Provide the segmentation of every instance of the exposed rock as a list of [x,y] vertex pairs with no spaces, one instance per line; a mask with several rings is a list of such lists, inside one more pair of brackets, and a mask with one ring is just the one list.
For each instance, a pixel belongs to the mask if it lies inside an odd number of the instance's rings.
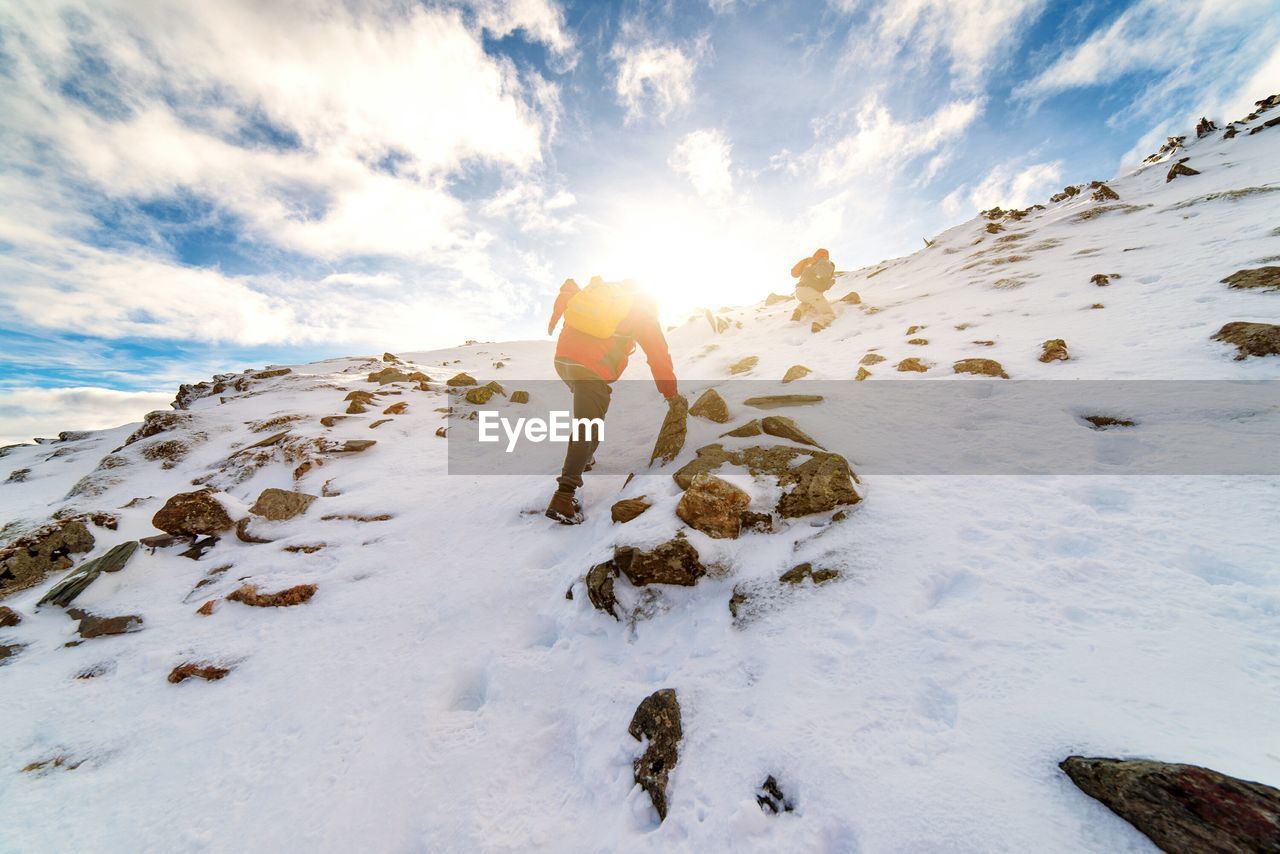
[[1090,282],[1100,287],[1104,287],[1109,286],[1112,277],[1106,274],[1095,274],[1090,278]]
[[198,560],[202,558],[206,552],[213,548],[219,542],[219,537],[213,535],[204,538],[195,540],[188,549],[180,553],[179,556],[194,560]]
[[782,382],[787,383],[803,378],[811,373],[811,369],[803,365],[792,365],[785,373]]
[[1100,303],[1095,303],[1088,307],[1092,310],[1102,309],[1106,307]]
[[819,395],[810,395],[793,394],[789,395],[777,395],[752,397],[745,400],[744,405],[760,409],[767,409],[816,404],[822,402],[824,398]]
[[1215,123],[1206,117],[1202,117],[1196,127],[1196,135],[1198,139],[1203,137],[1218,129]]
[[765,299],[764,304],[768,306],[787,301],[793,298],[793,295],[770,293]]
[[250,378],[258,380],[274,378],[292,373],[290,368],[285,367],[283,368],[268,369],[252,374]]
[[733,364],[729,369],[729,373],[733,375],[741,374],[749,372],[758,364],[759,358],[756,356],[748,356]]
[[1051,339],[1044,342],[1042,346],[1043,351],[1038,360],[1046,364],[1053,361],[1065,361],[1070,359],[1066,343],[1064,339]]
[[855,291],[850,291],[838,300],[840,302],[849,304],[860,305],[862,301],[859,294]]
[[74,562],[69,555],[90,551],[96,541],[82,520],[76,519],[47,525],[10,543],[0,550],[0,598],[41,583],[49,573],[70,568]]
[[1127,760],[1071,756],[1058,765],[1083,792],[1098,800],[1168,852],[1243,852],[1280,851],[1280,790],[1262,784],[1237,779],[1203,767],[1146,760]]
[[832,511],[839,506],[856,504],[861,500],[853,486],[854,478],[846,460],[840,455],[824,451],[781,446],[762,447],[757,446],[731,452],[720,445],[711,445],[698,449],[696,458],[674,473],[673,477],[681,488],[687,489],[697,474],[713,472],[726,464],[745,466],[753,476],[769,475],[775,478],[784,491],[775,509],[783,518],[794,518],[812,513]]
[[785,416],[766,416],[761,421],[761,427],[764,433],[773,436],[795,442],[821,448],[820,444],[807,434],[800,430],[793,419]]
[[319,496],[273,488],[269,488],[262,491],[249,512],[272,521],[281,521],[291,519],[304,513]]
[[625,575],[632,584],[638,587],[650,584],[667,584],[692,587],[707,571],[701,563],[696,549],[688,542],[682,532],[671,540],[648,551],[628,546],[615,547],[613,563],[620,572]]
[[855,380],[862,381],[873,375],[864,367],[859,367],[856,375],[855,376]]
[[273,593],[259,594],[257,584],[246,583],[226,597],[229,601],[233,601],[256,607],[285,607],[303,604],[310,600],[318,588],[315,584],[306,584],[298,585]]
[[217,600],[207,600],[201,607],[197,609],[196,614],[206,616],[212,615],[215,611],[217,606]]
[[210,664],[188,662],[174,668],[168,676],[168,681],[175,684],[180,683],[190,678],[199,678],[208,681],[217,681],[229,674],[230,669]]
[[738,538],[741,528],[741,513],[750,505],[750,497],[744,490],[706,472],[694,476],[690,485],[681,498],[676,509],[677,516],[692,527],[714,538]]
[[238,455],[247,451],[269,447],[280,443],[289,436],[289,431],[285,430],[272,435],[259,441],[238,450],[232,456]]
[[[385,418],[383,419],[379,419],[372,422],[368,425],[370,429],[374,429],[386,423],[390,423],[394,420],[390,418]],[[298,479],[298,475],[295,474],[295,480]]]
[[67,611],[68,616],[79,621],[78,633],[82,639],[92,639],[98,637],[131,633],[141,630],[143,623],[142,617],[135,615],[127,615],[111,617],[103,617],[78,609],[73,608]]
[[386,408],[383,412],[384,415],[397,415],[402,414],[407,411],[409,405],[408,402],[403,401],[393,404]]
[[651,505],[644,496],[621,500],[613,504],[611,508],[611,518],[614,523],[626,523],[644,513]]
[[373,403],[378,393],[364,390],[355,390],[350,392],[345,396],[344,400],[350,401],[354,401],[362,403]]
[[757,801],[763,811],[775,814],[782,812],[790,812],[794,809],[792,802],[786,798],[774,776],[769,775],[761,786],[756,796]]
[[126,439],[124,447],[141,440],[189,423],[191,417],[188,413],[171,411],[155,411],[147,414],[144,418],[142,425]]
[[839,578],[841,573],[837,570],[831,569],[813,569],[812,564],[808,562],[796,566],[782,574],[779,578],[780,583],[799,586],[806,580],[811,581],[815,586]]
[[520,390],[514,390],[509,397],[509,401],[514,404],[525,404],[529,402],[530,396],[528,391]]
[[586,574],[585,581],[589,599],[594,608],[609,614],[619,621],[618,604],[614,592],[614,581],[618,574],[615,563],[611,560],[596,565]]
[[140,545],[139,541],[128,541],[115,546],[99,557],[86,562],[59,582],[39,601],[38,605],[50,604],[63,607],[69,604],[103,572],[117,572],[123,568]]
[[927,326],[923,325],[910,325],[906,331],[905,335],[913,335]]
[[953,371],[958,374],[963,373],[996,377],[1008,379],[1009,377],[999,362],[995,360],[982,358],[968,358],[954,362]]
[[167,533],[175,535],[196,536],[216,534],[231,530],[233,522],[224,506],[209,489],[173,495],[152,518],[153,526]]
[[406,372],[395,367],[387,367],[377,372],[368,374],[367,382],[375,382],[381,385],[396,382],[429,382],[429,377],[420,372]]
[[6,606],[0,606],[0,628],[6,628],[16,626],[22,622],[22,617],[18,612]]
[[687,401],[682,395],[677,395],[669,400],[668,410],[661,425],[650,460],[650,465],[659,460],[665,463],[675,459],[683,448],[686,439],[689,408]]
[[727,404],[718,392],[714,389],[707,389],[695,402],[689,409],[689,414],[709,420],[715,423],[725,423],[730,419]]
[[896,367],[899,372],[927,372],[930,367],[917,357],[910,357],[900,361]]
[[859,364],[862,365],[872,365],[886,361],[886,357],[877,353],[870,352],[861,357]]
[[752,531],[760,533],[773,533],[773,518],[771,514],[746,510],[739,514],[741,531],[745,532]]
[[352,400],[346,412],[348,414],[361,414],[367,411],[367,407],[359,400]]
[[660,820],[664,820],[668,810],[667,792],[670,773],[677,764],[679,756],[679,743],[682,738],[681,710],[675,690],[667,688],[654,692],[639,704],[627,731],[638,741],[649,740],[645,752],[633,762],[634,779],[649,795]]
[[992,340],[975,340],[971,342],[976,345],[982,346],[989,347],[995,346],[996,341]]
[[739,427],[722,434],[724,436],[742,438],[746,438],[758,436],[763,434],[763,429],[760,419],[753,419]]
[[462,372],[455,375],[446,381],[446,385],[452,387],[461,387],[478,385],[478,381],[465,372]]
[[1224,139],[1234,139],[1238,134],[1238,129],[1233,125],[1227,126],[1227,128],[1223,136]]
[[30,468],[23,468],[12,471],[5,482],[8,483],[21,483],[26,481],[31,472]]
[[921,346],[928,345],[929,343],[928,339],[922,338],[912,338],[907,341],[908,344]]
[[495,391],[487,386],[482,387],[469,388],[464,396],[466,401],[475,405],[483,405],[488,403],[494,395]]
[[1090,185],[1094,190],[1091,196],[1092,200],[1100,202],[1105,201],[1118,201],[1120,198],[1116,192],[1104,183],[1095,181]]
[[382,361],[390,363],[394,363],[400,361],[398,357],[393,354],[389,352],[384,352],[382,357]]
[[1094,429],[1102,430],[1111,427],[1130,427],[1135,426],[1135,421],[1124,419],[1109,416],[1095,415],[1093,416],[1084,416],[1083,419],[1091,424]]
[[12,643],[10,644],[0,643],[0,666],[9,659],[16,656],[22,650],[26,648],[27,644],[19,643]]
[[1260,268],[1240,270],[1221,280],[1232,288],[1239,289],[1261,289],[1271,291],[1280,291],[1280,266],[1266,266]]
[[986,224],[985,229],[988,234],[998,234],[1004,231],[1004,226],[996,222],[990,222]]
[[322,521],[346,521],[369,522],[387,521],[395,518],[390,514],[382,513],[384,514],[328,514],[320,517]]
[[324,543],[317,544],[295,544],[286,546],[282,549],[286,552],[291,553],[313,554],[326,547]]
[[1239,351],[1235,358],[1238,361],[1253,356],[1280,355],[1280,325],[1254,322],[1235,321],[1226,324],[1211,338],[1235,345]]
[[358,453],[366,450],[376,444],[376,440],[362,439],[351,439],[345,441],[343,445],[333,450],[334,453]]
[[1185,140],[1185,136],[1180,136],[1176,137],[1168,137],[1166,141],[1157,152],[1144,159],[1144,163],[1153,163],[1158,161],[1171,154],[1181,147]]
[[442,426],[437,428],[435,435],[436,436],[444,439],[447,435],[447,427]]
[[1200,174],[1200,172],[1188,166],[1186,166],[1184,162],[1180,161],[1171,166],[1166,176],[1166,182],[1172,181],[1175,177],[1182,176],[1192,176]]

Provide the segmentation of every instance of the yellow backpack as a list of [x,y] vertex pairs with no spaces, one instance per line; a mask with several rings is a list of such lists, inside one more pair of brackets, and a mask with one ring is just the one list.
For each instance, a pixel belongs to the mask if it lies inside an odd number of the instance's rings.
[[620,324],[630,311],[633,303],[633,294],[626,288],[618,284],[599,281],[594,281],[568,301],[564,314],[564,325],[596,338],[606,339],[612,337]]

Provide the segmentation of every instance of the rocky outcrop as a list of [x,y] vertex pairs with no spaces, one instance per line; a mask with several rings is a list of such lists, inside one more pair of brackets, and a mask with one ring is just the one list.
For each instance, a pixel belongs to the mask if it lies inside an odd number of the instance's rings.
[[1280,291],[1280,266],[1265,266],[1260,268],[1240,270],[1221,280],[1232,288],[1237,289],[1259,289],[1269,291]]
[[459,387],[474,386],[478,385],[477,380],[465,372],[460,372],[447,380],[446,385],[452,387]]
[[756,356],[747,356],[730,366],[729,371],[731,375],[743,374],[749,372],[758,364],[759,358]]
[[1217,129],[1217,125],[1206,117],[1202,117],[1198,122],[1195,130],[1197,138],[1202,138]]
[[369,374],[367,378],[367,382],[375,382],[380,385],[397,382],[430,382],[430,377],[418,371],[406,372],[396,367],[388,367],[376,372]]
[[872,376],[872,373],[864,367],[859,367],[855,377],[855,381],[863,381]]
[[376,440],[366,439],[348,439],[341,446],[332,449],[332,453],[357,453],[362,452],[376,445]]
[[142,425],[125,440],[124,447],[143,439],[169,431],[189,423],[191,417],[188,413],[175,411],[155,411],[147,414],[144,418]]
[[1092,200],[1097,202],[1110,201],[1118,201],[1120,198],[1116,192],[1103,182],[1093,181],[1089,187],[1095,191],[1091,195]]
[[1127,760],[1070,756],[1058,765],[1079,788],[1139,830],[1165,852],[1249,852],[1280,851],[1280,790],[1263,784],[1237,779],[1203,767],[1146,760]]
[[953,371],[958,374],[971,374],[1009,379],[1008,375],[998,361],[984,358],[968,358],[954,362]]
[[0,550],[0,598],[39,584],[50,573],[70,568],[74,562],[70,555],[89,551],[94,545],[94,537],[80,519],[47,525],[12,542]]
[[530,400],[530,395],[528,391],[520,390],[513,390],[509,398],[509,402],[515,404],[527,404]]
[[384,415],[397,415],[404,414],[407,410],[409,406],[408,402],[402,401],[391,405],[382,411]]
[[191,678],[198,678],[208,681],[218,681],[230,673],[230,669],[206,663],[187,662],[174,668],[168,676],[168,682],[176,684]]
[[860,359],[859,364],[865,366],[874,365],[886,361],[886,357],[877,353],[869,352]]
[[1039,357],[1039,361],[1045,363],[1056,361],[1066,361],[1070,359],[1066,343],[1064,339],[1051,339],[1043,342],[1042,347],[1043,352]]
[[821,403],[824,399],[821,395],[814,395],[791,394],[792,395],[772,395],[747,398],[743,403],[748,406],[760,409],[771,409],[795,406],[811,405]]
[[18,612],[6,606],[0,606],[0,628],[6,628],[16,626],[22,622],[22,617]]
[[65,607],[104,572],[111,573],[121,571],[141,544],[137,541],[128,541],[115,546],[99,557],[86,562],[58,583],[39,601],[39,605],[51,604],[57,606]]
[[111,617],[105,617],[93,614],[80,609],[72,608],[67,611],[68,616],[79,621],[77,631],[81,638],[90,639],[105,636],[125,634],[141,631],[143,623],[142,617],[135,615],[127,615]]
[[625,523],[634,519],[646,511],[651,505],[644,496],[621,500],[613,504],[611,508],[611,520],[616,523]]
[[745,491],[711,474],[701,473],[694,476],[689,487],[682,496],[676,508],[676,515],[687,524],[713,538],[724,539],[738,538],[741,530],[741,513],[750,505],[750,497]]
[[1197,170],[1185,165],[1185,158],[1170,166],[1166,176],[1166,183],[1171,181],[1180,176],[1193,176],[1201,173]]
[[317,590],[317,584],[306,584],[298,585],[272,593],[259,593],[257,585],[248,582],[227,596],[228,600],[256,607],[285,607],[303,604],[310,600]]
[[811,581],[816,586],[840,577],[840,572],[834,569],[824,568],[814,569],[811,563],[807,562],[798,565],[783,573],[778,579],[782,583],[797,586],[803,584],[806,580]]
[[804,365],[792,365],[785,373],[781,383],[788,383],[802,378],[808,375],[813,371]]
[[1212,338],[1216,340],[1235,345],[1238,351],[1235,360],[1240,361],[1252,356],[1280,355],[1280,325],[1264,323],[1236,321],[1224,325]]
[[722,396],[714,389],[708,389],[701,395],[689,409],[689,414],[698,417],[704,418],[715,423],[726,423],[730,417],[727,405]]
[[785,416],[767,416],[760,420],[761,429],[765,434],[802,444],[820,448],[822,447],[817,441],[800,429],[792,418]]
[[1135,426],[1135,421],[1110,416],[1096,415],[1091,416],[1084,416],[1083,420],[1089,423],[1093,429],[1103,430],[1112,427],[1131,427]]
[[850,291],[837,301],[846,304],[861,305],[862,301],[858,292],[854,291]]
[[319,496],[273,488],[269,488],[262,491],[249,512],[257,516],[273,521],[282,521],[291,519],[304,513]]
[[648,551],[628,546],[620,546],[615,549],[613,561],[616,568],[635,586],[644,586],[650,584],[668,584],[680,586],[693,586],[706,572],[697,552],[681,532],[671,540]]
[[896,367],[897,371],[902,372],[928,372],[929,366],[918,357],[909,357],[900,361]]
[[741,438],[748,438],[758,436],[763,434],[763,429],[760,419],[752,419],[744,424],[723,434],[723,436]]
[[234,523],[224,506],[211,490],[198,490],[172,496],[152,518],[153,526],[169,534],[184,536],[202,536],[219,534],[232,529]]
[[661,425],[650,460],[650,465],[659,460],[665,463],[674,460],[683,448],[687,433],[687,422],[689,411],[687,400],[681,395],[676,395],[668,401],[668,410]]
[[683,736],[681,710],[675,690],[667,688],[654,692],[639,704],[628,727],[629,734],[638,741],[647,741],[648,745],[643,754],[635,760],[633,766],[635,782],[649,795],[660,820],[664,820],[668,811],[668,792],[669,776],[679,760],[679,744]]
[[698,473],[712,473],[725,464],[744,466],[753,476],[772,476],[783,490],[775,509],[783,518],[793,518],[858,503],[861,499],[852,485],[855,480],[846,460],[840,455],[824,451],[781,446],[755,446],[739,450],[727,450],[717,443],[698,449],[696,458],[674,473],[673,477],[682,488],[687,489]]

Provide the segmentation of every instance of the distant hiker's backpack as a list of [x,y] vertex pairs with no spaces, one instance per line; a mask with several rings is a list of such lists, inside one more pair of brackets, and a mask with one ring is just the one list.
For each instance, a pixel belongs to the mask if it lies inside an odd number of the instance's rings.
[[823,293],[834,285],[834,276],[835,270],[834,265],[829,259],[821,258],[816,258],[804,267],[799,276],[798,286],[811,288]]
[[633,302],[633,294],[620,285],[601,281],[592,283],[568,300],[564,314],[564,320],[566,326],[596,338],[607,339],[614,335],[618,327],[631,310]]

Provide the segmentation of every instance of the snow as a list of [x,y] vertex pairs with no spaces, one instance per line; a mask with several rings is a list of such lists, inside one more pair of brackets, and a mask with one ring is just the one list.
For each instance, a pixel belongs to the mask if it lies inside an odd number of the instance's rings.
[[[615,621],[590,606],[580,578],[618,544],[656,544],[675,532],[678,488],[667,475],[697,447],[747,417],[727,367],[748,354],[761,357],[750,378],[773,381],[799,362],[819,381],[850,381],[866,351],[886,355],[867,382],[949,379],[956,358],[997,358],[1014,379],[1277,380],[1280,358],[1238,360],[1210,335],[1229,320],[1279,321],[1280,295],[1229,290],[1220,278],[1279,257],[1277,129],[1231,140],[1215,135],[1176,153],[1203,174],[1165,182],[1168,160],[1108,182],[1133,209],[1077,219],[1100,205],[1082,193],[987,235],[982,217],[951,228],[918,254],[843,276],[830,296],[855,288],[877,313],[837,303],[838,321],[818,337],[788,320],[794,301],[719,312],[740,324],[717,336],[700,315],[668,333],[686,393],[717,384],[736,419],[723,427],[693,420],[684,456],[655,477],[588,476],[585,525],[563,529],[539,515],[553,487],[549,476],[449,475],[442,380],[461,370],[512,389],[553,378],[550,342],[482,344],[400,357],[432,378],[430,392],[399,383],[368,412],[322,428],[319,417],[345,412],[343,397],[383,364],[372,358],[330,359],[193,404],[191,425],[121,449],[100,494],[63,497],[138,425],[7,451],[4,471],[31,469],[26,480],[0,484],[0,518],[10,535],[66,507],[119,513],[119,531],[96,528],[93,558],[119,542],[156,533],[149,520],[165,499],[216,469],[233,451],[288,427],[296,437],[378,440],[368,451],[330,457],[296,484],[321,498],[301,518],[252,524],[267,546],[225,537],[198,562],[170,550],[140,551],[122,572],[100,577],[75,603],[92,613],[143,615],[143,631],[73,645],[76,624],[57,609],[34,605],[58,578],[4,600],[26,618],[0,638],[30,645],[0,668],[1,850],[151,850],[670,851],[1148,851],[1147,839],[1075,788],[1055,765],[1070,753],[1149,757],[1206,765],[1242,778],[1280,785],[1280,477],[865,475],[862,502],[844,523],[796,520],[776,533],[720,542],[690,531],[690,542],[728,573],[648,599],[620,584],[624,605],[647,605],[647,619]],[[685,733],[662,824],[631,775],[641,748],[626,732],[637,703],[666,686],[678,690]],[[802,560],[842,570],[841,581],[774,593],[759,616],[736,627],[726,604],[735,585],[765,584]],[[211,617],[194,611],[250,580],[267,592],[313,582],[319,593],[304,606],[261,610],[222,600]],[[280,459],[225,487],[238,515],[267,487],[294,488],[293,462]],[[200,434],[189,455],[170,469],[140,454],[151,441]],[[223,681],[167,683],[168,671],[187,660],[233,667]],[[797,809],[765,816],[753,794],[772,774]],[[609,521],[611,502],[645,493],[655,506],[626,526]],[[812,430],[825,446],[856,461],[862,451],[836,430]],[[1042,341],[1066,338],[1071,361],[1039,363]],[[58,754],[84,763],[73,770],[19,771]],[[898,374],[891,366],[911,355],[934,364],[927,374]],[[254,434],[248,424],[295,413],[301,420]],[[777,489],[738,476],[761,506]],[[924,346],[906,344],[908,325],[923,325]],[[1097,272],[1122,274],[1107,288],[1089,284]],[[1206,196],[1247,187],[1266,189],[1239,198]],[[403,399],[409,410],[392,418],[380,410]],[[809,429],[807,409],[781,410]],[[390,520],[321,519],[385,514]],[[283,549],[320,543],[312,555]],[[642,449],[653,437],[620,438]],[[627,378],[645,379],[641,358]],[[777,390],[804,393],[805,380]]]

